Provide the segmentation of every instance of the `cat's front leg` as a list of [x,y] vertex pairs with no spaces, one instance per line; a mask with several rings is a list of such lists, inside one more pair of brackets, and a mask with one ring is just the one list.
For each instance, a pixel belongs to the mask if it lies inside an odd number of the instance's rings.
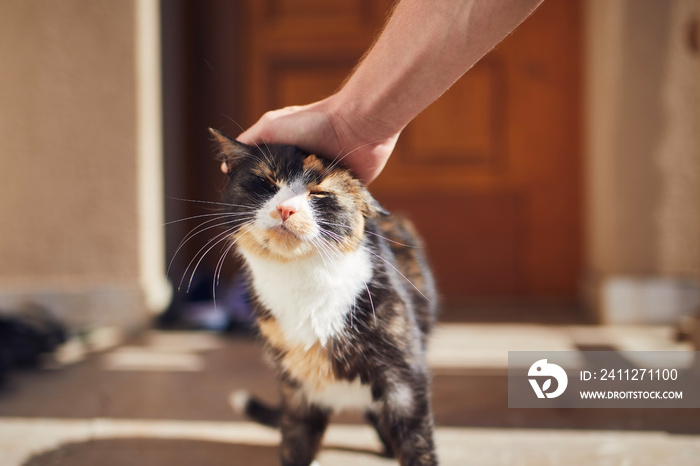
[[386,423],[380,412],[379,414],[372,410],[366,411],[366,418],[375,429],[383,446],[383,450],[382,455],[388,457],[395,457],[392,436]]
[[399,461],[402,466],[436,466],[439,464],[437,459],[433,437],[433,429],[432,420],[427,419],[405,418],[393,419],[391,427],[395,445],[396,451]]
[[382,433],[387,432],[393,446],[393,452],[402,466],[434,466],[438,465],[433,435],[434,431],[433,420],[429,392],[429,382],[428,377],[421,374],[415,374],[410,382],[396,382],[388,386],[382,407],[379,422]]
[[328,424],[330,412],[312,404],[308,404],[303,395],[297,388],[288,385],[283,387],[283,402],[281,420],[280,424],[282,437],[280,453],[281,465],[286,466],[309,466],[313,461],[320,448],[322,439]]

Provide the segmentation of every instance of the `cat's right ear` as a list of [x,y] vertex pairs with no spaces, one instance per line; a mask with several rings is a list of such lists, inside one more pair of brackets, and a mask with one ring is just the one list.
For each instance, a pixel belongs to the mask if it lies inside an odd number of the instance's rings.
[[228,174],[232,173],[235,168],[242,159],[246,157],[251,156],[253,152],[253,148],[234,139],[212,128],[209,128],[210,133],[212,134],[217,144],[218,152],[217,159],[226,164]]

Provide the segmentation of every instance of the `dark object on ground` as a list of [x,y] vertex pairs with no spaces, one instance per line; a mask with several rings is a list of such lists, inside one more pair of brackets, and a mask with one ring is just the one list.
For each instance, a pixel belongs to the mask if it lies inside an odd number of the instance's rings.
[[67,329],[51,315],[46,309],[36,305],[27,305],[18,312],[0,312],[0,385],[5,379],[9,371],[14,368],[27,367],[34,367],[38,365],[41,359],[42,355],[53,352],[56,348],[67,340]]
[[176,291],[170,306],[166,311],[158,317],[155,323],[157,328],[164,329],[204,330],[244,337],[257,335],[257,329],[245,279],[242,274],[216,288],[216,296],[214,296],[211,278],[212,273],[202,273],[204,278],[194,280],[189,292]]

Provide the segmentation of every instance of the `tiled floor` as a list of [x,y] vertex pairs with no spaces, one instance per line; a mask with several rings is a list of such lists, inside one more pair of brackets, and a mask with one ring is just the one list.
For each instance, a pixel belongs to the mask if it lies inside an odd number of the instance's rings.
[[[274,375],[263,362],[258,342],[244,338],[221,338],[211,334],[150,332],[137,341],[88,356],[85,360],[57,369],[16,373],[0,395],[0,466],[24,466],[69,465],[73,466],[270,465],[277,465],[278,432],[251,423],[234,414],[227,403],[230,392],[245,387],[270,401],[277,399]],[[436,332],[429,356],[434,374],[434,405],[440,458],[445,465],[700,465],[700,410],[674,409],[508,409],[507,403],[506,363],[508,350],[574,350],[589,347],[609,347],[628,350],[691,349],[674,341],[671,327],[593,327],[577,325],[497,324],[443,324]],[[373,432],[363,424],[359,415],[347,413],[337,416],[326,436],[320,460],[321,465],[385,465],[397,463],[378,456],[379,446]]]

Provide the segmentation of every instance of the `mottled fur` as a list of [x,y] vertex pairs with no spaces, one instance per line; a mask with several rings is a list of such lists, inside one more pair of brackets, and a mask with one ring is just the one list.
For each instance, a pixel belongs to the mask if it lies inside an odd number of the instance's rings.
[[230,235],[248,268],[259,329],[278,371],[281,385],[282,403],[278,411],[250,398],[244,410],[265,423],[279,425],[282,432],[281,459],[283,465],[309,466],[318,450],[331,413],[339,407],[352,406],[364,409],[389,454],[397,457],[402,465],[436,465],[430,397],[430,378],[425,359],[426,339],[434,323],[436,298],[433,281],[415,230],[405,219],[388,214],[348,170],[291,146],[274,145],[252,148],[212,131],[221,146],[222,159],[228,164],[230,180],[223,198],[235,227]]

